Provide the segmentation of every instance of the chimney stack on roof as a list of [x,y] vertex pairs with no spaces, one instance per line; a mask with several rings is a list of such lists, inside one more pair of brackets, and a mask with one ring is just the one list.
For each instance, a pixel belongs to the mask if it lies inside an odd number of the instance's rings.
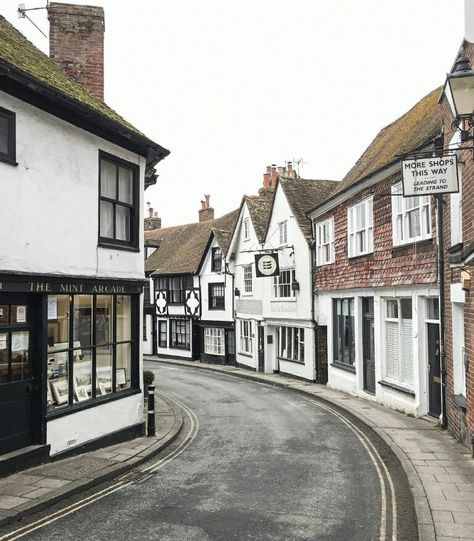
[[87,88],[90,92],[102,100],[104,99],[104,11],[102,7],[80,5],[51,2],[48,7],[48,16],[50,24],[49,42],[51,59],[77,81]]
[[210,195],[204,195],[205,199],[201,201],[201,208],[199,211],[199,222],[202,222],[214,219],[214,210],[210,205],[209,201],[210,197]]
[[282,166],[278,167],[274,164],[266,167],[266,171],[263,176],[263,188],[274,188],[276,185],[277,175],[288,178],[296,178],[296,172],[292,166],[292,162],[288,162],[287,166]]
[[144,227],[145,231],[161,229],[161,218],[159,217],[157,212],[154,212],[154,209],[151,207],[148,209],[149,215],[148,217],[144,219]]

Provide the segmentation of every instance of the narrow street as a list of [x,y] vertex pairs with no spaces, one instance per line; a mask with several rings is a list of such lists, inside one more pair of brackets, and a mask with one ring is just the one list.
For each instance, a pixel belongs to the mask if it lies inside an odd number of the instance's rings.
[[[145,367],[155,370],[158,390],[176,398],[187,406],[186,422],[180,437],[166,452],[170,459],[143,476],[128,476],[133,481],[113,493],[23,536],[8,539],[55,540],[137,539],[184,540],[305,540],[360,541],[401,539],[416,540],[417,536],[411,500],[403,475],[391,452],[374,436],[367,438],[362,427],[339,413],[291,392],[218,374],[150,363]],[[42,514],[43,518],[73,502],[68,502]],[[79,506],[84,494],[74,500]],[[397,516],[395,529],[392,519]],[[105,487],[97,487],[95,494]]]

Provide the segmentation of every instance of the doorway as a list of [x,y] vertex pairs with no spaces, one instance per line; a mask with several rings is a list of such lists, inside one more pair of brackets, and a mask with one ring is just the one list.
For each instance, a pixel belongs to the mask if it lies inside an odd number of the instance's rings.
[[441,382],[440,359],[440,341],[439,324],[435,323],[427,323],[428,354],[429,394],[429,415],[438,418],[441,413]]
[[262,326],[258,326],[258,371],[260,372],[264,372],[265,370],[264,347],[264,329]]
[[374,301],[373,297],[366,297],[362,299],[362,321],[363,355],[363,389],[371,394],[375,394],[375,359],[374,336]]

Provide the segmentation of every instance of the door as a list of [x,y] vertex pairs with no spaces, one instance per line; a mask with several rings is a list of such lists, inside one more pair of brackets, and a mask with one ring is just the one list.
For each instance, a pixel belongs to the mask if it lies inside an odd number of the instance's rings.
[[201,355],[201,342],[202,330],[192,319],[189,323],[192,327],[192,360],[196,360],[200,359]]
[[438,418],[441,412],[441,384],[440,361],[440,347],[439,324],[435,323],[427,323],[428,353],[429,387],[429,415]]
[[363,386],[364,390],[375,395],[375,365],[374,342],[374,301],[373,297],[363,298],[362,306],[363,314],[362,326],[363,350]]
[[258,371],[260,372],[264,372],[265,368],[264,351],[264,328],[260,326],[258,328]]
[[31,319],[30,308],[25,297],[0,295],[0,453],[6,453],[24,447],[33,443],[33,418],[32,414],[34,382],[31,361],[32,342],[31,337]]
[[235,332],[233,329],[229,329],[225,331],[226,333],[227,355],[227,363],[230,365],[235,365]]

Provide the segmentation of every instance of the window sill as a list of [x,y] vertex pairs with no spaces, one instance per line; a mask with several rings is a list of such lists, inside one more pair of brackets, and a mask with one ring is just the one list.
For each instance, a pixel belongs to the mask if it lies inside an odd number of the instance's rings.
[[456,406],[460,409],[464,411],[468,410],[467,409],[467,401],[465,396],[461,394],[456,394],[458,395],[453,395],[453,400]]
[[296,302],[296,298],[292,297],[288,298],[282,298],[270,299],[271,304],[272,303],[279,302]]
[[238,355],[241,355],[246,357],[253,358],[253,354],[252,353],[244,352],[238,352]]
[[112,402],[120,399],[142,393],[141,389],[128,389],[121,391],[117,391],[108,395],[89,399],[89,400],[64,407],[56,410],[52,410],[47,413],[46,419],[51,420],[91,408],[99,406],[103,404]]
[[332,265],[336,262],[334,261],[329,261],[331,262],[316,263],[316,267],[320,267]]
[[278,360],[281,361],[288,362],[301,365],[305,365],[305,362],[303,361],[292,359],[290,359],[282,357],[278,357]]
[[355,263],[365,259],[369,260],[374,258],[374,254],[373,251],[371,252],[365,253],[352,256],[348,256],[348,259],[349,263],[353,262]]
[[11,165],[16,166],[20,165],[15,160],[7,157],[0,156],[0,162],[2,162]]
[[225,311],[225,307],[218,307],[220,308],[213,307],[209,307],[208,310],[211,311]]
[[180,346],[170,345],[169,349],[176,349],[186,351],[190,351],[190,346],[186,347],[184,346]]
[[378,383],[383,386],[397,391],[410,396],[415,397],[416,395],[414,391],[410,389],[394,383],[384,380],[380,380]]
[[128,246],[120,244],[116,244],[112,242],[99,241],[98,243],[98,247],[101,248],[119,250],[132,252],[139,253],[141,249],[133,246]]
[[335,361],[331,363],[331,366],[354,374],[356,373],[356,370],[354,366],[352,365],[347,364]]

